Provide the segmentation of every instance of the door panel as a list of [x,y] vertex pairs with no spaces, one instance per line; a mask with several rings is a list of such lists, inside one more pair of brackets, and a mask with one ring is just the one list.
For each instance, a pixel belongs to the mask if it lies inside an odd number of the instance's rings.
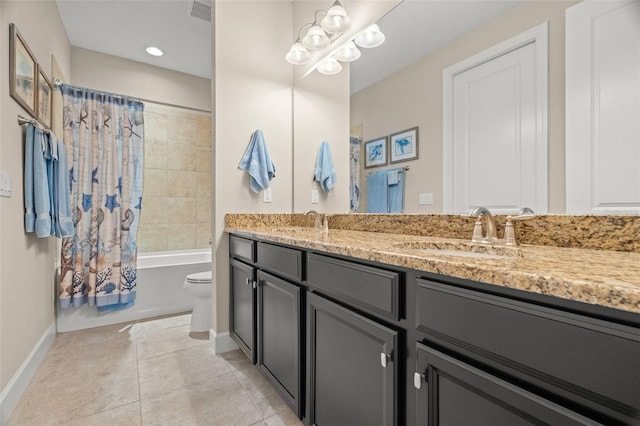
[[598,423],[486,372],[427,346],[417,343],[417,374],[421,374],[423,378],[420,387],[417,391],[417,424],[433,426],[465,425],[486,426],[543,425],[597,425]]
[[567,213],[579,214],[590,213],[635,214],[640,213],[640,48],[640,3],[636,1],[618,1],[602,2],[593,1],[581,3],[566,10],[566,143]]
[[546,212],[548,203],[547,184],[546,75],[546,27],[544,24],[452,66],[444,71],[444,129],[443,200],[445,213],[464,213],[477,206],[484,206],[497,213],[512,213],[525,206],[542,213]]
[[299,400],[301,395],[300,366],[300,314],[301,292],[300,287],[259,270],[258,276],[258,351],[257,364],[267,375],[286,401],[292,408],[296,414],[300,415],[301,404]]
[[[307,413],[309,424],[323,426],[358,425],[395,425],[397,421],[397,396],[395,390],[397,386],[397,332],[346,309],[314,294],[308,294],[307,305],[308,313],[307,350],[308,354],[307,381],[308,390]],[[390,355],[386,360],[386,367],[382,367],[381,354]]]
[[256,360],[254,348],[255,348],[255,337],[254,333],[255,325],[255,292],[253,284],[254,282],[254,269],[247,265],[232,259],[230,261],[230,303],[231,307],[230,318],[230,333],[232,337],[251,361],[255,364]]

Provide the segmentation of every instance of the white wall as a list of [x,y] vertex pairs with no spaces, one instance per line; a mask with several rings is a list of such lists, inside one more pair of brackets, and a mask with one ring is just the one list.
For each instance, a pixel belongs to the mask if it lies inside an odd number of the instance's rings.
[[54,320],[54,261],[57,255],[53,238],[36,238],[34,234],[24,234],[23,169],[23,151],[25,126],[18,127],[16,115],[28,115],[9,95],[8,61],[9,55],[9,23],[14,23],[48,76],[52,76],[52,62],[51,55],[55,55],[58,64],[65,75],[70,76],[70,46],[55,3],[50,1],[1,1],[0,6],[0,66],[2,70],[0,81],[0,159],[0,169],[11,174],[13,189],[12,198],[0,198],[0,389],[4,389]]
[[[544,1],[532,0],[505,13],[487,24],[466,34],[438,50],[379,82],[351,96],[351,125],[363,124],[363,142],[414,126],[419,126],[419,160],[399,164],[412,167],[406,176],[405,213],[442,213],[442,70],[478,52],[488,48],[544,22],[549,21],[548,58],[549,70],[548,127],[549,213],[563,213],[565,209],[565,189],[564,62],[565,58],[564,15],[566,9],[577,1]],[[433,192],[434,205],[418,205],[418,193]],[[361,195],[360,206],[366,210],[366,186],[363,182],[369,169],[361,171]],[[402,102],[392,102],[393,98]]]
[[[335,75],[324,75],[314,71],[295,86],[293,99],[294,117],[293,137],[294,143],[293,182],[294,212],[300,213],[308,209],[313,209],[323,213],[345,213],[349,211],[349,118],[348,114],[349,96],[349,67],[346,63],[342,71]],[[326,194],[317,181],[313,181],[315,166],[319,147],[322,141],[326,141],[330,144],[336,179],[335,187]],[[311,204],[311,189],[319,190],[319,204]]]
[[73,74],[71,81],[73,85],[135,97],[145,100],[207,111],[211,111],[211,95],[210,80],[195,76],[97,52],[77,47],[71,47],[71,67]]
[[[214,24],[212,99],[214,99],[214,130],[213,163],[214,183],[213,222],[215,269],[213,330],[221,334],[228,330],[228,236],[224,232],[224,213],[290,213],[292,209],[292,66],[283,59],[292,42],[291,2],[285,0],[241,1],[219,0],[215,2]],[[272,203],[262,203],[262,195],[251,192],[247,173],[238,169],[238,164],[250,140],[250,136],[257,128],[263,131],[269,152],[276,169],[276,177],[271,181]]]

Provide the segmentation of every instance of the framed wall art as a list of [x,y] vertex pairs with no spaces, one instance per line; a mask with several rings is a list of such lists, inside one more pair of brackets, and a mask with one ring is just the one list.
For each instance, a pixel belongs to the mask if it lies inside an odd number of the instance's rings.
[[51,129],[52,103],[52,95],[53,87],[51,82],[44,73],[42,68],[38,64],[37,83],[37,120],[47,128]]
[[390,163],[395,163],[405,161],[418,159],[418,127],[414,127],[390,135]]
[[37,99],[36,78],[37,80],[37,63],[34,56],[26,43],[13,23],[10,23],[10,40],[9,57],[10,70],[9,74],[10,82],[10,96],[26,111],[34,117],[36,117]]
[[364,147],[365,163],[365,168],[377,167],[378,166],[383,166],[387,164],[387,142],[388,136],[375,139],[365,142]]

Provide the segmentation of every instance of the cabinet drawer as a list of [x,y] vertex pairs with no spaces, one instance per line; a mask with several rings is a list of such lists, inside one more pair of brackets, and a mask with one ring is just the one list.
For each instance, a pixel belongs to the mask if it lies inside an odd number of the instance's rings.
[[231,235],[230,234],[229,245],[229,250],[231,257],[243,259],[253,263],[255,260],[254,250],[255,242],[251,240]]
[[307,277],[309,285],[317,288],[343,301],[395,320],[399,319],[399,286],[400,280],[399,273],[314,254],[308,254]]
[[302,281],[302,252],[298,250],[283,247],[262,242],[258,242],[257,249],[256,263],[260,266],[271,271],[298,281]]
[[640,330],[635,328],[522,302],[426,280],[418,279],[416,291],[416,323],[418,330],[472,351],[488,359],[496,360],[503,365],[540,380],[556,389],[561,389],[601,404],[617,412],[636,418],[640,417],[640,361]]

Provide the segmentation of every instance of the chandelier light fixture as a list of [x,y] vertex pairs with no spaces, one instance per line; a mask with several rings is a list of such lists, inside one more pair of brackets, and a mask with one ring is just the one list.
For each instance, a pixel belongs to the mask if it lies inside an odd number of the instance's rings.
[[[311,60],[311,52],[328,47],[351,26],[351,21],[340,1],[336,0],[327,11],[315,10],[313,22],[304,24],[300,29],[296,40],[285,57],[288,62],[294,65],[305,65]],[[350,62],[359,58],[361,53],[358,47],[370,48],[378,46],[384,42],[385,37],[377,25],[373,24],[363,31],[348,41],[317,67],[318,72],[329,75],[339,73],[342,68],[341,62]],[[318,13],[324,14],[323,18],[318,22]]]

